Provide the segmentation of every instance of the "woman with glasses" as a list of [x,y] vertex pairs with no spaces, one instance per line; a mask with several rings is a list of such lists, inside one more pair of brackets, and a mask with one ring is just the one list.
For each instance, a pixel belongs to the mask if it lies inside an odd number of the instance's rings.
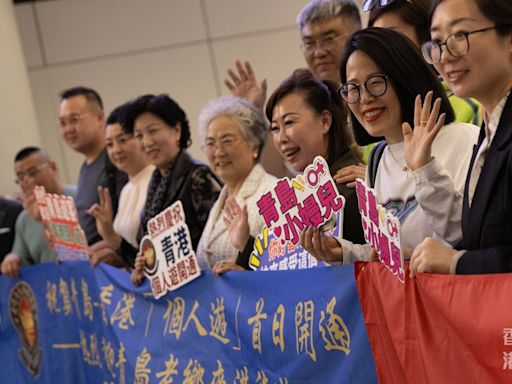
[[[423,43],[430,39],[430,0],[416,0],[412,1],[402,0],[392,0],[371,9],[368,21],[368,27],[380,27],[394,30],[403,34],[412,40],[419,49]],[[460,122],[465,122],[480,125],[482,116],[482,109],[480,105],[476,100],[469,98],[460,98],[454,95],[445,82],[443,82],[443,86],[451,104],[455,114],[455,121]]]
[[[401,250],[407,256],[426,236],[437,236],[454,245],[461,239],[460,221],[462,206],[462,192],[472,147],[476,141],[477,127],[469,124],[453,123],[453,112],[445,94],[435,74],[423,60],[417,48],[401,34],[391,30],[379,28],[369,28],[356,33],[348,40],[340,69],[342,84],[339,90],[342,97],[348,104],[351,112],[356,138],[361,137],[361,130],[375,138],[384,137],[385,141],[377,145],[370,156],[369,163],[374,170],[367,173],[366,182],[375,189],[377,201],[400,220]],[[317,230],[307,230],[303,237],[304,247],[320,259],[348,263],[357,260],[368,260],[370,256],[370,246],[357,246],[345,240],[339,244],[329,237],[320,237]]]
[[[247,257],[252,250],[254,239],[262,230],[265,224],[256,204],[261,195],[269,190],[275,180],[273,176],[267,173],[258,162],[267,136],[266,126],[262,114],[247,100],[236,97],[222,97],[209,102],[202,111],[199,117],[199,131],[203,150],[206,155],[211,168],[225,183],[217,200],[211,210],[197,249],[197,255],[202,269],[212,269],[217,274],[232,270],[249,269]],[[247,246],[249,252],[243,252]]]
[[481,130],[478,142],[473,152],[465,188],[462,216],[462,228],[463,238],[458,251],[451,249],[432,239],[427,239],[418,246],[412,255],[411,268],[412,272],[453,273],[462,274],[512,272],[512,266],[512,185],[512,99],[509,94],[512,87],[512,3],[508,0],[435,0],[431,22],[431,40],[423,45],[422,49],[425,59],[434,65],[456,95],[463,97],[475,97],[483,106],[485,123]]
[[[360,154],[355,152],[352,144],[353,140],[348,130],[346,114],[341,107],[341,101],[335,89],[331,83],[316,80],[308,70],[298,69],[273,92],[267,102],[265,111],[267,118],[271,123],[270,131],[274,144],[284,159],[288,161],[296,172],[302,172],[312,162],[316,156],[324,156],[329,166],[331,174],[336,173],[339,169],[360,163]],[[357,204],[357,197],[353,188],[348,188],[345,184],[337,183],[338,190],[346,198],[343,226],[343,237],[353,242],[362,244],[364,240]]]

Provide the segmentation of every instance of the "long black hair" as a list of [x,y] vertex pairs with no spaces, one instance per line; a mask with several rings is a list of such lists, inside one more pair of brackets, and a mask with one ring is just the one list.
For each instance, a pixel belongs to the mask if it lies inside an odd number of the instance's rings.
[[[414,126],[414,116],[415,98],[419,94],[423,99],[429,91],[433,91],[433,99],[442,98],[440,113],[446,113],[445,124],[454,121],[454,113],[443,88],[433,69],[423,60],[417,47],[407,38],[398,32],[388,29],[371,27],[354,33],[347,41],[342,58],[340,70],[340,78],[344,84],[347,79],[346,68],[349,57],[356,51],[360,51],[369,56],[388,78],[394,89],[400,102],[402,121]],[[351,112],[354,134],[359,145],[364,145],[382,140],[383,139],[370,136]]]

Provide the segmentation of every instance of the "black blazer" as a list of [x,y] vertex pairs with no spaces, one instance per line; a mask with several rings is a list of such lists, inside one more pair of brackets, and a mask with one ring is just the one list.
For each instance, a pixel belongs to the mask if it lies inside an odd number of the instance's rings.
[[512,272],[512,93],[506,103],[493,141],[488,151],[474,194],[470,208],[468,202],[468,196],[469,176],[479,147],[486,133],[482,127],[478,143],[474,148],[465,187],[462,216],[462,224],[463,240],[461,248],[468,251],[458,260],[456,272],[462,274],[499,273]]
[[[222,186],[221,182],[208,166],[191,158],[187,152],[183,150],[178,155],[172,169],[172,180],[167,190],[164,201],[164,207],[168,207],[178,200],[182,202],[185,213],[185,220],[189,228],[192,244],[195,251],[208,217],[210,211],[218,197]],[[137,252],[124,238],[118,252],[128,265],[133,266]],[[147,232],[141,223],[137,238],[139,242]],[[148,195],[145,203],[148,204],[152,197]],[[157,176],[158,168],[153,173],[153,178]]]

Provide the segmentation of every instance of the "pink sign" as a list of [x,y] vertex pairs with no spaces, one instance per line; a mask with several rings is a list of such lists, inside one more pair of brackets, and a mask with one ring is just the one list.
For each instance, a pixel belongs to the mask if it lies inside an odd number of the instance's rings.
[[358,200],[359,210],[361,216],[365,239],[368,244],[378,252],[380,261],[394,274],[398,277],[400,281],[404,282],[404,265],[400,247],[400,223],[397,217],[388,212],[382,205],[378,204],[374,189],[368,188],[363,180],[357,178],[356,183],[356,191]]

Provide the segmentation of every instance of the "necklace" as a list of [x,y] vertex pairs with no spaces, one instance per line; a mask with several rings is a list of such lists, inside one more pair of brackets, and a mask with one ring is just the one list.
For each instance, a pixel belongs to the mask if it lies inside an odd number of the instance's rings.
[[393,152],[391,149],[391,148],[388,147],[388,150],[396,164],[400,167],[402,171],[407,172],[408,172],[408,168],[407,165],[403,165],[398,161]]

